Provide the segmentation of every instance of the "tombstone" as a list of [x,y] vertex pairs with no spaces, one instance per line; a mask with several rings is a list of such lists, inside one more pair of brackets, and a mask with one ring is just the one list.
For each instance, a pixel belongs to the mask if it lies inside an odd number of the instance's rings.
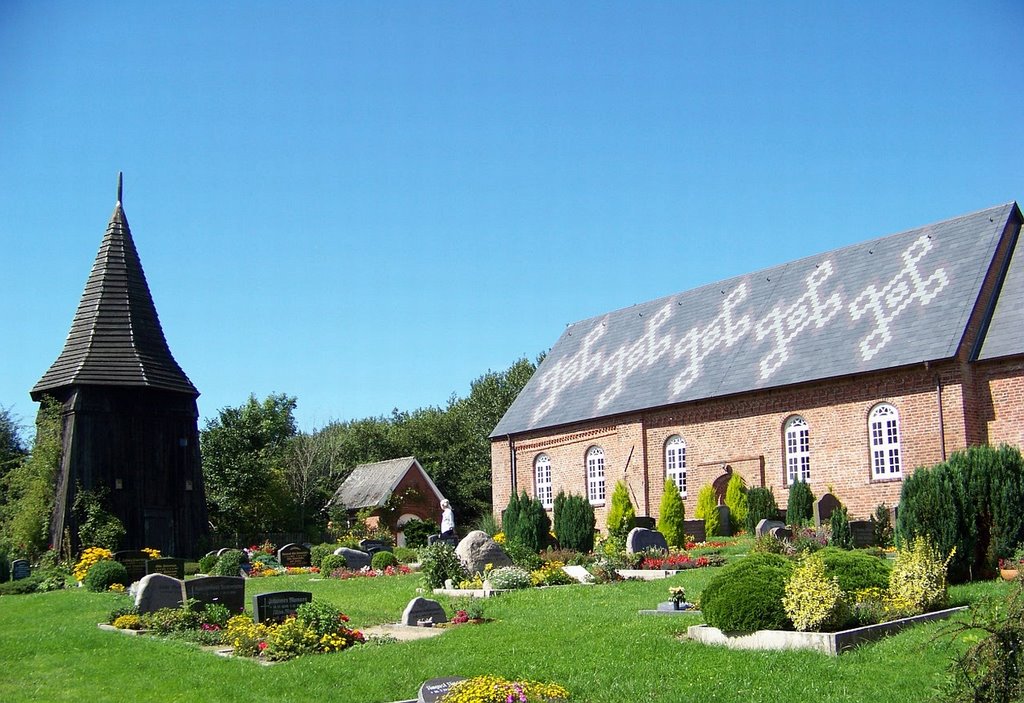
[[163,574],[182,581],[185,577],[185,560],[180,558],[162,558],[148,560],[145,565],[147,575],[152,574]]
[[371,566],[371,559],[370,555],[362,551],[344,547],[340,547],[334,551],[334,555],[340,555],[344,557],[346,561],[346,567],[350,570],[357,570]]
[[124,565],[127,571],[130,583],[138,581],[147,574],[146,564],[149,560],[149,556],[146,552],[135,550],[124,550],[113,553],[113,559]]
[[358,543],[361,549],[372,556],[381,551],[392,551],[390,545],[384,541],[364,539]]
[[437,703],[446,694],[455,683],[465,680],[465,677],[453,676],[432,679],[425,682],[420,687],[417,700],[417,703]]
[[287,568],[299,568],[311,566],[310,550],[300,544],[290,543],[277,550],[277,558],[281,565]]
[[858,520],[856,521],[850,521],[850,525],[854,546],[860,548],[874,545],[874,523],[869,520]]
[[626,538],[626,552],[631,554],[655,549],[668,552],[668,544],[663,534],[658,531],[639,527],[635,527],[628,534]]
[[722,504],[718,506],[720,522],[720,534],[723,536],[731,536],[733,533],[731,523],[731,511],[727,505]]
[[202,604],[217,603],[224,605],[233,613],[239,613],[244,611],[244,602],[245,580],[242,576],[208,576],[184,581],[187,598],[194,598]]
[[833,512],[838,508],[842,506],[841,502],[830,492],[826,492],[813,503],[813,516],[815,526],[821,527],[823,523],[828,523]]
[[593,583],[595,579],[593,575],[584,567],[580,565],[567,565],[562,567],[563,571],[572,578],[581,583]]
[[766,518],[759,521],[755,529],[756,537],[762,537],[768,534],[773,528],[785,527],[785,523],[780,521],[770,520]]
[[416,597],[409,602],[402,615],[401,624],[412,626],[430,626],[434,624],[445,623],[448,619],[443,608],[439,602],[421,597]]
[[771,536],[780,540],[792,541],[793,537],[793,531],[788,527],[782,526],[780,527],[774,527],[767,533]]
[[31,572],[30,563],[24,559],[18,559],[11,562],[11,580],[19,580],[30,577]]
[[650,530],[656,530],[656,520],[654,517],[646,516],[638,516],[634,518],[634,527],[642,528]]
[[487,533],[479,530],[473,530],[459,542],[455,549],[456,554],[471,575],[484,572],[487,564],[491,564],[493,568],[497,568],[514,565],[512,560],[500,545],[495,542]]
[[439,534],[434,535],[429,535],[427,541],[427,545],[431,546],[436,543],[442,543],[447,544],[454,548],[458,547],[459,541],[457,537],[446,537]]
[[292,591],[281,591],[257,594],[253,596],[253,619],[255,623],[280,623],[290,616],[294,616],[299,606],[312,601],[314,595],[310,592]]
[[684,535],[688,535],[693,536],[695,542],[702,542],[706,541],[705,523],[703,519],[697,519],[693,520],[684,520]]
[[217,549],[215,553],[217,557],[221,556],[232,548],[230,548],[224,547],[226,548]]
[[154,612],[162,608],[179,608],[186,599],[186,591],[184,582],[177,578],[157,572],[146,575],[139,581],[135,597],[135,604],[141,613]]

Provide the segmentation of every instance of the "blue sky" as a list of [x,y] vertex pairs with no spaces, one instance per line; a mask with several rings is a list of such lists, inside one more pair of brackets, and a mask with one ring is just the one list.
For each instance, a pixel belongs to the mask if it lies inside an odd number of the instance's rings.
[[1022,2],[430,3],[210,3],[28,2],[5,0],[0,7],[0,399],[27,423],[36,410],[27,393],[60,352],[115,200],[116,173],[125,172],[124,205],[171,350],[200,391],[201,416],[274,391],[297,395],[299,424],[306,430],[329,422],[443,404],[481,374],[549,348],[570,322],[778,263],[1024,197]]

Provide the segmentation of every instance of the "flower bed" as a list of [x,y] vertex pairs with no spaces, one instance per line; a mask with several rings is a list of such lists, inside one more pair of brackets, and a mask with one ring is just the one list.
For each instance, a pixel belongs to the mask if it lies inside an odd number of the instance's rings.
[[330,578],[334,578],[344,580],[354,578],[372,578],[410,574],[412,570],[407,566],[402,564],[397,566],[389,566],[382,569],[374,569],[367,566],[357,570],[351,570],[347,568],[343,568],[335,569],[329,574]]

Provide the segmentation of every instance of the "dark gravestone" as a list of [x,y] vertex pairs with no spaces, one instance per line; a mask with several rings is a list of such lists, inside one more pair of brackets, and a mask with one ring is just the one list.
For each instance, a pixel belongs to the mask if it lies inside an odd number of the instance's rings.
[[185,581],[185,589],[187,598],[198,600],[202,604],[218,603],[226,606],[232,613],[241,613],[244,609],[244,601],[245,579],[240,576],[208,576]]
[[857,521],[850,521],[850,525],[854,546],[860,548],[874,545],[874,523],[869,520],[859,520]]
[[299,544],[292,543],[283,546],[277,552],[277,558],[281,565],[285,567],[298,568],[311,566],[311,553],[309,549]]
[[695,542],[704,542],[706,539],[706,531],[704,519],[695,520],[684,520],[684,535],[692,536]]
[[314,595],[310,592],[290,591],[282,591],[257,594],[253,596],[253,620],[257,623],[278,623],[284,621],[287,617],[295,615],[299,606],[312,601]]
[[184,582],[176,578],[160,573],[151,573],[140,580],[136,591],[135,604],[138,608],[140,613],[154,612],[162,608],[179,608],[186,599],[186,592]]
[[767,519],[763,519],[757,523],[755,530],[755,537],[762,537],[768,534],[773,528],[785,527],[785,522],[777,521]]
[[150,559],[146,552],[134,550],[124,550],[113,553],[113,558],[124,566],[128,573],[129,580],[132,582],[138,581],[147,574],[146,563]]
[[427,542],[429,547],[430,546],[436,543],[446,543],[454,548],[458,546],[459,540],[455,537],[444,537],[438,534],[428,536]]
[[646,516],[634,517],[634,527],[642,528],[650,530],[656,529],[656,520],[654,517]]
[[365,539],[359,542],[360,549],[361,549],[372,556],[377,553],[383,551],[391,551],[391,547],[385,542],[378,540],[373,540]]
[[343,556],[346,561],[346,567],[350,570],[358,570],[371,565],[371,558],[369,554],[365,552],[344,547],[335,550],[333,554]]
[[30,563],[24,559],[16,559],[11,564],[11,576],[12,580],[19,580],[30,577],[31,572]]
[[720,534],[724,536],[731,536],[733,532],[731,524],[731,512],[728,506],[723,504],[718,506],[720,522]]
[[420,597],[416,597],[410,601],[403,613],[401,624],[413,626],[423,626],[443,623],[449,621],[440,602]]
[[771,536],[780,540],[792,541],[793,537],[793,531],[789,528],[785,526],[774,527],[767,533]]
[[183,580],[185,576],[185,560],[178,558],[163,558],[148,560],[145,565],[147,574],[161,574],[172,577],[179,580]]
[[813,503],[813,512],[814,524],[818,527],[825,523],[828,523],[832,514],[837,508],[841,507],[841,503],[833,494],[826,492]]
[[450,689],[456,683],[465,680],[465,677],[454,676],[437,678],[426,681],[421,686],[418,694],[417,703],[437,703]]
[[664,536],[658,531],[639,527],[635,527],[628,534],[626,538],[626,553],[635,553],[650,550],[655,550],[668,551],[668,545]]

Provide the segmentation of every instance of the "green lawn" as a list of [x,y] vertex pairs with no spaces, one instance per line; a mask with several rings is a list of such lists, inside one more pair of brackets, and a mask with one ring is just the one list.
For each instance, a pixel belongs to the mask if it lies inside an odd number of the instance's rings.
[[[834,659],[816,653],[757,653],[732,651],[676,640],[688,625],[699,622],[699,616],[640,616],[637,611],[667,599],[667,586],[683,584],[696,596],[715,570],[700,568],[660,582],[627,582],[603,586],[571,586],[510,593],[487,601],[486,615],[495,621],[483,625],[457,627],[434,639],[353,649],[340,653],[307,657],[269,667],[243,660],[225,659],[183,643],[100,631],[95,625],[126,597],[77,590],[0,598],[0,701],[189,701],[389,701],[414,698],[421,682],[437,676],[491,674],[559,682],[580,701],[728,701],[786,703],[921,701],[942,681],[950,650],[948,639],[934,640],[939,624],[926,624]],[[415,596],[417,576],[339,581],[312,581],[305,575],[247,581],[248,604],[253,593],[274,590],[308,590],[344,609],[356,627],[397,621],[408,600]],[[955,602],[973,602],[983,595],[1008,593],[1009,585],[993,582],[952,589]]]

